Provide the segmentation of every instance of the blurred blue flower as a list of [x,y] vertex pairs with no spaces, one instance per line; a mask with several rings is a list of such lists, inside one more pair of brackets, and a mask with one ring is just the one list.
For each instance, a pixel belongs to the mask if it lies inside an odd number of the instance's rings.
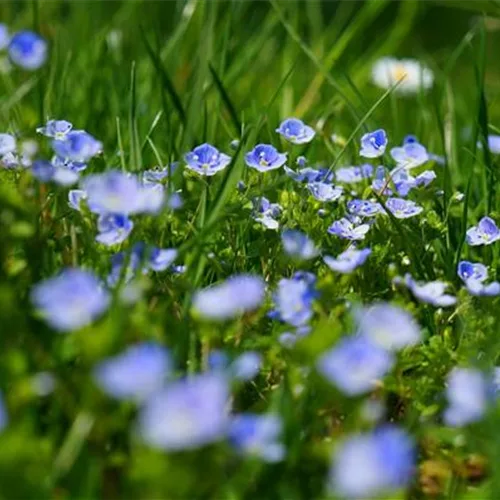
[[500,283],[495,281],[488,284],[483,283],[488,279],[488,270],[483,264],[466,261],[461,261],[458,266],[458,275],[464,282],[469,293],[476,296],[495,296],[500,294]]
[[488,401],[489,389],[486,379],[482,372],[471,368],[462,368],[454,367],[450,373],[447,380],[446,395],[448,406],[443,416],[446,424],[455,427],[460,427],[481,419],[486,410]]
[[278,284],[278,288],[273,295],[275,309],[269,313],[270,317],[289,324],[296,327],[302,326],[308,322],[312,317],[313,313],[312,307],[313,301],[317,294],[313,283],[307,274],[304,275],[296,273],[291,279],[281,279]]
[[10,41],[10,37],[7,25],[0,23],[0,50],[1,50],[5,49],[8,45]]
[[401,198],[390,198],[386,200],[386,205],[387,209],[391,212],[393,216],[399,219],[404,219],[416,216],[422,212],[423,208],[414,202],[410,200],[406,200]]
[[225,372],[229,365],[229,357],[224,351],[220,350],[212,350],[209,354],[207,358],[207,363],[209,371],[216,371]]
[[178,255],[178,250],[173,248],[163,249],[154,247],[150,249],[149,258],[147,263],[147,267],[152,270],[158,272],[163,271],[170,267],[174,262]]
[[373,217],[380,213],[384,213],[380,203],[368,200],[356,199],[352,199],[347,204],[347,208],[350,213],[357,216],[364,217]]
[[349,396],[356,396],[373,390],[384,376],[389,372],[393,365],[394,360],[390,353],[367,338],[363,337],[349,337],[341,339],[339,343],[320,357],[317,363],[318,370],[326,379],[337,387],[340,391]]
[[500,154],[500,135],[489,135],[488,138],[488,147],[491,153],[496,154]]
[[391,156],[396,162],[398,168],[411,169],[419,166],[428,161],[429,157],[426,148],[420,144],[415,142],[409,142],[400,147],[391,148]]
[[279,226],[279,222],[275,219],[281,215],[282,208],[279,204],[275,203],[270,203],[268,199],[264,197],[260,197],[258,198],[254,198],[252,201],[254,208],[253,220],[261,223],[265,228],[276,230]]
[[348,437],[336,451],[329,477],[329,488],[341,497],[359,499],[375,498],[392,490],[400,489],[409,483],[414,472],[416,457],[416,452],[413,440],[405,431],[393,425],[387,425],[369,433],[361,433]]
[[79,180],[80,174],[76,170],[66,167],[64,164],[60,165],[56,165],[52,162],[45,160],[36,160],[33,164],[31,170],[34,177],[41,182],[53,182],[62,186],[69,186],[74,184]]
[[343,252],[336,258],[326,255],[322,258],[327,266],[334,271],[346,274],[353,272],[355,269],[363,264],[371,253],[371,249],[367,248],[360,250],[350,246],[346,251]]
[[52,143],[52,147],[56,154],[63,159],[67,159],[73,162],[83,163],[87,162],[102,151],[102,143],[84,130],[72,130],[60,138],[56,138]]
[[125,215],[115,214],[104,214],[99,216],[98,223],[98,229],[99,233],[96,237],[96,241],[107,246],[119,244],[126,240],[134,226],[133,222]]
[[48,49],[47,42],[36,33],[29,31],[20,31],[12,36],[8,46],[8,51],[10,59],[17,65],[27,70],[35,70],[41,67],[46,62]]
[[466,233],[466,240],[469,245],[473,246],[484,245],[488,245],[500,239],[500,231],[495,222],[489,217],[483,217],[479,222],[477,226],[474,226],[468,229]]
[[205,143],[196,147],[190,152],[186,154],[184,158],[187,164],[187,168],[201,175],[208,176],[212,176],[227,167],[231,161],[231,157],[221,152],[216,148],[209,144]]
[[329,175],[327,179],[324,179],[324,175],[326,174],[326,170],[322,169],[316,169],[309,167],[302,168],[297,171],[292,170],[285,165],[284,167],[285,173],[295,181],[298,182],[305,182],[309,183],[314,182],[329,182],[333,177],[333,172]]
[[383,155],[386,149],[388,142],[387,136],[385,130],[381,129],[376,130],[376,131],[364,134],[361,139],[361,146],[360,155],[366,158],[375,158],[379,157]]
[[[386,177],[386,172],[385,167],[379,165],[376,169],[373,181],[372,182],[372,189],[378,192],[380,192],[383,188],[385,192],[381,193],[390,197],[393,193],[389,186],[389,178]],[[394,176],[396,172],[395,173],[393,169],[393,172],[389,175]],[[395,169],[396,171],[399,169]]]
[[315,132],[313,128],[309,126],[304,124],[300,119],[292,118],[284,120],[276,130],[277,132],[290,142],[297,145],[302,144],[309,143],[315,137]]
[[7,426],[8,422],[8,418],[7,409],[5,405],[2,393],[0,391],[0,432]]
[[308,162],[306,157],[302,156],[298,156],[296,160],[296,165],[300,168],[305,168]]
[[342,167],[335,171],[335,178],[337,182],[348,183],[357,183],[369,178],[373,175],[373,166],[369,164],[365,164],[360,166]]
[[414,143],[419,143],[418,137],[412,134],[409,134],[405,136],[403,140],[403,145]]
[[224,438],[227,434],[230,422],[228,414],[229,392],[228,382],[226,377],[215,372],[210,372],[205,374],[193,376],[170,384],[164,389],[147,400],[139,415],[138,429],[142,438],[148,445],[165,450],[185,450],[198,448]]
[[10,134],[4,133],[0,133],[0,157],[16,151],[16,141],[15,137]]
[[370,227],[368,224],[355,225],[348,218],[343,218],[334,222],[328,229],[328,233],[333,234],[342,238],[350,240],[363,240]]
[[165,179],[170,175],[173,175],[179,166],[179,162],[175,162],[171,164],[161,168],[157,167],[153,169],[147,170],[142,173],[142,178],[144,183],[159,183]]
[[412,293],[419,301],[427,303],[437,307],[448,307],[454,305],[457,301],[456,297],[446,294],[445,291],[448,285],[446,283],[439,281],[435,281],[424,283],[416,282],[408,273],[403,280],[396,280],[407,286]]
[[331,202],[335,201],[339,199],[343,192],[343,188],[338,186],[336,187],[331,184],[323,182],[312,182],[307,184],[307,187],[311,194],[318,200],[324,202]]
[[73,189],[75,190],[70,190],[68,194],[68,203],[70,207],[76,210],[81,211],[81,202],[87,199],[87,195],[85,191],[83,190],[77,189]]
[[229,435],[229,439],[231,443],[239,452],[271,463],[280,461],[284,459],[286,451],[284,446],[279,439],[282,432],[282,420],[278,415],[272,414],[261,415],[253,414],[241,414],[234,416],[230,424]]
[[[91,211],[95,213],[109,213],[127,215],[144,212],[155,212],[163,201],[163,189],[161,185],[142,185],[139,181],[136,176],[118,171],[111,170],[104,173],[90,175],[84,178],[81,184],[82,188],[87,192],[88,201],[88,205]],[[155,190],[159,187],[159,191]]]
[[231,364],[229,368],[230,373],[234,379],[242,381],[248,381],[254,378],[259,373],[262,362],[262,356],[258,353],[254,351],[247,351],[236,358]]
[[283,231],[281,237],[285,253],[296,260],[308,260],[312,259],[318,255],[318,251],[313,241],[304,233],[300,231],[287,229],[288,230]]
[[396,351],[408,346],[416,345],[420,342],[422,337],[420,328],[410,313],[399,307],[386,303],[380,303],[368,307],[364,307],[354,313],[357,327],[357,334],[367,338],[381,347],[390,351]]
[[100,282],[92,273],[81,269],[71,268],[65,270],[59,275],[39,283],[32,288],[31,299],[33,304],[50,326],[57,330],[64,332],[78,329],[89,324],[104,313],[109,306],[110,298],[109,293],[105,291]]
[[263,302],[265,293],[265,285],[261,277],[243,274],[241,275],[234,275],[223,282],[198,291],[194,294],[193,301],[193,310],[202,318],[214,320],[224,320],[236,317],[246,312],[252,311],[258,308]]
[[71,123],[65,120],[48,120],[45,125],[36,129],[36,132],[41,134],[47,137],[54,138],[59,140],[64,139],[65,136],[72,130],[73,126]]
[[298,327],[293,331],[288,331],[281,334],[278,339],[279,343],[284,347],[290,349],[302,338],[306,337],[310,332],[312,328],[308,325],[303,325]]
[[251,151],[245,154],[245,161],[248,166],[262,172],[264,172],[282,167],[287,160],[287,153],[279,153],[274,146],[266,144],[259,144]]
[[117,399],[131,399],[140,401],[145,399],[164,386],[166,378],[171,374],[172,362],[168,350],[155,342],[144,342],[129,347],[123,352],[98,364],[94,370],[94,378],[101,389],[108,395]]

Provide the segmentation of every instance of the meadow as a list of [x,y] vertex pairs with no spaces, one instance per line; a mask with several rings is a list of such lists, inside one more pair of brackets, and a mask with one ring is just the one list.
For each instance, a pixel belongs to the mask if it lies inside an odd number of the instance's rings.
[[500,495],[500,300],[500,68],[500,1],[445,1],[253,1],[19,0],[0,2],[0,499],[89,498],[179,499],[498,499]]

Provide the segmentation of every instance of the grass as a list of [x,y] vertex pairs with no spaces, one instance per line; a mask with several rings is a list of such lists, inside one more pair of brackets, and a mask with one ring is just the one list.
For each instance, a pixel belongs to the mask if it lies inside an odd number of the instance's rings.
[[[498,498],[500,491],[498,408],[492,408],[482,422],[457,430],[443,425],[445,378],[454,366],[475,366],[487,371],[498,365],[498,298],[474,298],[465,292],[455,272],[460,259],[484,262],[494,280],[499,272],[498,246],[472,247],[464,244],[466,230],[486,214],[499,221],[498,158],[486,148],[488,134],[498,132],[500,113],[499,71],[496,65],[500,4],[495,1],[460,2],[376,1],[305,2],[271,0],[267,2],[173,0],[168,2],[32,0],[0,3],[0,17],[13,31],[32,28],[50,41],[50,61],[35,73],[16,69],[0,75],[0,131],[39,140],[41,157],[50,157],[49,142],[34,133],[49,118],[65,119],[104,142],[104,153],[90,163],[84,175],[117,169],[135,173],[179,160],[196,145],[207,141],[233,157],[228,167],[209,179],[178,169],[166,189],[182,191],[183,209],[138,218],[132,234],[119,248],[97,245],[95,217],[67,208],[67,189],[35,181],[28,170],[0,170],[0,388],[8,408],[9,424],[0,435],[0,498],[328,498],[325,485],[331,454],[346,435],[373,427],[361,417],[366,398],[349,398],[329,386],[313,369],[317,357],[353,328],[348,305],[388,301],[411,312],[422,327],[424,342],[399,354],[396,366],[371,396],[385,405],[385,419],[403,425],[418,442],[418,461],[410,486],[389,498]],[[91,376],[94,365],[135,342],[154,339],[171,349],[179,375],[206,370],[208,350],[221,348],[232,357],[256,349],[265,359],[258,377],[233,393],[235,411],[278,412],[285,422],[286,461],[274,465],[237,457],[225,441],[193,452],[165,453],[147,448],[133,432],[137,406],[110,400],[96,386]],[[269,143],[288,154],[290,167],[299,155],[332,170],[360,163],[359,140],[363,132],[383,127],[394,147],[411,132],[431,151],[445,157],[445,165],[431,164],[438,177],[427,189],[413,190],[410,197],[426,209],[417,219],[379,218],[364,242],[373,249],[366,264],[349,276],[333,273],[319,258],[300,265],[285,256],[278,231],[267,230],[251,219],[251,200],[262,195],[283,206],[280,226],[304,230],[327,255],[337,255],[348,247],[346,242],[326,232],[331,223],[345,214],[345,201],[323,205],[279,170],[261,174],[246,167],[243,156],[258,143]],[[35,314],[28,295],[34,284],[73,264],[88,268],[104,279],[109,272],[111,255],[140,241],[179,251],[178,262],[187,265],[186,274],[156,273],[143,277],[145,296],[132,307],[116,301],[103,319],[68,335],[58,335]],[[277,341],[287,327],[265,315],[271,307],[271,293],[258,311],[223,324],[202,323],[190,312],[194,291],[242,272],[263,276],[271,292],[282,277],[289,277],[299,269],[317,274],[320,298],[315,301],[312,332],[289,351]],[[427,63],[435,73],[434,89],[409,97],[376,88],[370,80],[371,65],[382,55],[413,56]],[[441,310],[419,302],[391,282],[408,271],[418,280],[444,279],[458,297],[457,306]],[[273,131],[288,116],[298,116],[318,130],[310,145],[292,147]],[[34,374],[48,371],[56,378],[55,390],[42,398],[31,388]],[[364,198],[375,196],[367,183],[358,194]]]

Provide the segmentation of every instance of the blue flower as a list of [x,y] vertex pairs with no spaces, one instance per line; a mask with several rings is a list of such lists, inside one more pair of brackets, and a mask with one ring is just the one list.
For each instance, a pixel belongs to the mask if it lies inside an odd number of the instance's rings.
[[81,202],[87,199],[87,195],[85,191],[83,190],[77,189],[73,189],[75,190],[70,190],[68,194],[68,203],[70,207],[76,210],[81,211]]
[[110,246],[121,243],[126,240],[133,228],[134,224],[126,215],[114,214],[104,214],[99,216],[98,223],[98,229],[99,233],[96,237],[96,241],[105,245]]
[[1,23],[0,24],[0,50],[1,50],[5,49],[8,45],[10,41],[10,37],[9,33],[8,28],[5,24]]
[[396,351],[408,346],[416,345],[420,342],[422,337],[420,328],[410,313],[399,307],[385,303],[381,303],[362,308],[354,313],[357,327],[357,334],[367,338],[381,347],[390,351]]
[[415,281],[408,273],[403,280],[396,280],[399,282],[407,286],[412,293],[418,300],[435,306],[436,307],[448,307],[454,305],[457,301],[456,297],[446,294],[445,291],[447,287],[446,283],[439,281],[434,281],[426,283],[420,283]]
[[399,198],[389,198],[386,202],[387,209],[391,212],[393,216],[399,219],[404,219],[416,216],[422,212],[423,208],[412,201]]
[[366,158],[375,158],[379,157],[383,155],[386,149],[388,141],[386,133],[382,128],[377,130],[363,135],[361,139],[361,146],[360,155]]
[[298,260],[310,260],[318,255],[318,251],[313,242],[305,233],[297,230],[288,230],[283,231],[281,237],[285,253],[291,257]]
[[60,140],[64,139],[67,134],[72,130],[73,126],[71,123],[65,120],[48,120],[46,124],[42,127],[37,128],[36,132],[41,134],[47,137],[54,138]]
[[324,202],[330,202],[338,200],[342,194],[344,188],[340,187],[336,187],[330,184],[323,182],[312,182],[307,185],[307,187],[313,196],[318,200]]
[[163,271],[172,266],[178,255],[178,250],[173,248],[166,249],[162,249],[153,247],[150,252],[149,259],[147,264],[148,268],[156,272]]
[[282,333],[279,337],[279,341],[282,346],[286,348],[292,348],[296,344],[299,339],[306,337],[310,332],[312,328],[308,325],[302,325],[304,326],[297,327],[294,331],[290,331]]
[[487,382],[482,372],[469,368],[459,368],[455,367],[450,373],[447,380],[446,395],[448,406],[444,414],[444,420],[446,424],[455,427],[460,427],[481,419],[486,410],[489,390]]
[[334,222],[328,229],[328,233],[333,234],[345,239],[352,240],[363,240],[370,227],[368,224],[363,224],[356,226],[347,218],[343,218]]
[[317,294],[314,288],[314,283],[308,275],[303,275],[296,273],[292,279],[281,279],[278,284],[278,287],[273,296],[275,309],[269,313],[271,317],[296,327],[304,326],[313,317],[312,303]]
[[284,120],[276,130],[277,132],[290,142],[297,145],[302,144],[309,143],[315,137],[315,132],[313,128],[304,124],[300,119],[292,118]]
[[355,269],[363,264],[371,253],[371,249],[367,248],[358,251],[356,248],[350,247],[336,258],[326,255],[323,259],[327,266],[334,271],[346,274],[353,272]]
[[468,229],[466,233],[466,240],[469,245],[473,246],[484,245],[488,245],[500,239],[500,231],[497,226],[495,222],[489,217],[483,217],[479,222],[477,226],[474,226]]
[[335,171],[335,178],[337,182],[341,182],[350,184],[360,182],[372,176],[373,174],[373,166],[369,164],[365,164],[360,166],[344,167],[340,168]]
[[333,172],[330,172],[327,176],[327,169],[315,169],[310,167],[306,167],[299,170],[300,171],[295,171],[289,168],[285,165],[284,167],[285,173],[295,181],[298,182],[305,182],[309,183],[316,182],[330,182],[333,178]]
[[20,31],[11,38],[8,48],[9,57],[15,64],[27,70],[35,70],[41,67],[46,62],[48,49],[46,41],[36,33],[29,31]]
[[347,208],[350,213],[357,216],[364,217],[373,217],[378,214],[383,212],[382,206],[378,202],[374,202],[369,200],[353,199],[355,200],[350,200],[347,204]]
[[345,440],[337,450],[335,454],[329,476],[329,488],[341,497],[359,499],[375,498],[392,490],[399,489],[407,485],[410,481],[414,471],[416,456],[414,442],[406,432],[393,425],[387,425],[369,433],[362,433],[351,436]]
[[7,426],[8,422],[8,416],[2,393],[0,391],[0,432]]
[[469,293],[476,296],[495,296],[500,294],[500,283],[495,281],[488,284],[483,283],[488,279],[488,270],[483,264],[466,261],[461,261],[458,266],[458,275],[464,282]]
[[184,158],[187,164],[187,168],[201,175],[208,176],[212,176],[227,167],[231,161],[231,157],[221,152],[216,148],[209,144],[205,143],[196,147],[190,152],[186,154]]
[[229,439],[232,445],[241,453],[254,457],[259,458],[268,463],[278,462],[284,459],[286,449],[279,439],[282,432],[282,423],[281,419],[278,415],[270,414],[265,415],[247,414],[241,414],[234,417],[231,422],[229,432]]
[[82,163],[86,163],[102,151],[102,143],[85,131],[81,130],[72,130],[60,138],[56,138],[52,143],[52,148],[59,157],[75,162]]
[[500,154],[500,135],[489,135],[488,138],[488,147],[491,153],[496,154]]
[[373,390],[384,376],[389,372],[393,365],[394,360],[390,353],[365,337],[348,337],[343,339],[333,348],[321,356],[317,363],[318,370],[326,379],[337,387],[340,391],[349,396],[356,396]]
[[1,157],[10,153],[14,153],[16,150],[16,141],[15,137],[9,134],[4,133],[0,133],[0,157]]
[[31,295],[31,300],[36,309],[41,313],[43,318],[55,329],[64,332],[78,329],[89,324],[103,314],[109,306],[110,298],[109,293],[104,290],[99,280],[90,272],[75,268],[63,270],[59,276],[48,279],[34,286]]
[[142,173],[143,183],[160,183],[170,175],[173,175],[179,166],[179,162],[175,162],[162,168],[157,167],[153,169],[147,170]]
[[82,183],[82,188],[87,192],[88,204],[91,211],[97,213],[109,213],[127,215],[144,212],[156,212],[163,202],[163,189],[161,185],[142,185],[135,176],[118,171],[109,171],[101,174],[95,174],[85,177]]
[[248,166],[262,172],[264,172],[282,167],[287,160],[287,153],[279,153],[274,146],[265,144],[259,144],[251,151],[245,154],[245,161]]
[[138,426],[141,437],[147,444],[156,448],[167,450],[186,450],[198,448],[224,438],[227,434],[230,422],[227,410],[229,399],[229,390],[227,378],[214,372],[210,372],[174,382],[161,391],[153,395],[146,403],[140,412]]
[[98,364],[94,371],[94,377],[97,383],[106,394],[117,399],[124,399],[143,400],[162,388],[167,377],[170,373],[172,364],[169,352],[162,346],[153,342],[145,342],[129,347],[123,352]]
[[282,208],[279,204],[275,203],[270,203],[268,199],[264,197],[260,197],[252,200],[254,206],[254,210],[253,219],[260,223],[268,229],[278,229],[280,223],[275,219],[281,215]]
[[[384,188],[384,192],[380,194],[388,195],[388,196],[392,195],[392,190],[388,187],[389,183],[389,179],[386,176],[386,172],[384,166],[378,166],[375,172],[374,178],[372,182],[372,189],[379,192]],[[396,172],[393,171],[391,174],[392,177]],[[394,169],[397,171],[399,169]]]
[[411,142],[405,144],[401,147],[396,147],[391,149],[391,156],[396,162],[398,168],[411,169],[421,165],[429,160],[429,156],[425,147],[418,143]]
[[41,182],[53,182],[59,185],[68,186],[75,184],[79,179],[79,173],[76,171],[64,166],[56,166],[52,162],[44,160],[36,160],[33,164],[31,171],[34,177]]
[[254,378],[259,372],[262,362],[262,356],[258,353],[254,351],[247,351],[236,358],[230,366],[230,373],[234,379],[242,381],[248,381]]
[[196,292],[193,298],[193,310],[202,318],[214,320],[224,320],[236,317],[246,312],[252,311],[258,308],[264,300],[265,286],[263,281],[260,277],[248,275],[236,275],[219,284],[214,285]]

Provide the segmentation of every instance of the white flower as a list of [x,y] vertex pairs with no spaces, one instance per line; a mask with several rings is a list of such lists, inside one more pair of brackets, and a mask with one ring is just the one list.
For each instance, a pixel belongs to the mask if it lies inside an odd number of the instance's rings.
[[372,72],[372,79],[375,85],[382,88],[387,89],[400,82],[394,91],[401,94],[413,94],[418,92],[421,88],[428,89],[432,87],[434,79],[432,71],[427,67],[416,60],[408,59],[403,59],[399,60],[391,57],[385,57],[380,59],[373,65]]

